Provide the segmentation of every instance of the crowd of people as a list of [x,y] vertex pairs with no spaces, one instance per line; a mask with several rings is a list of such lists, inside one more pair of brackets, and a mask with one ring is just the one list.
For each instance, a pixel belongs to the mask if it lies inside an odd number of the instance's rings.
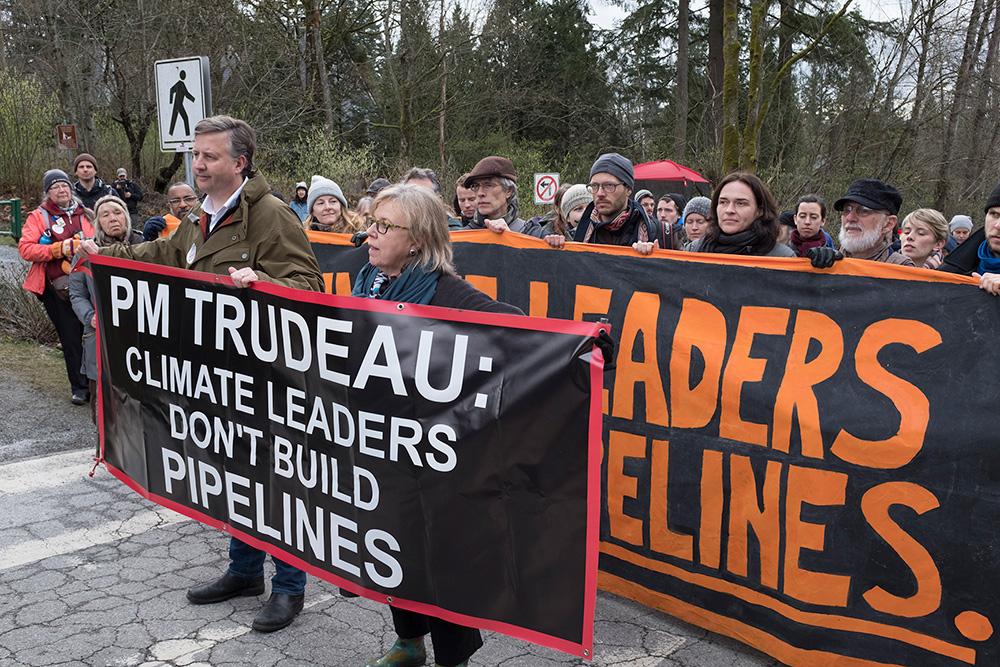
[[[339,184],[319,174],[297,184],[289,205],[280,200],[254,164],[255,133],[245,122],[219,115],[197,123],[193,151],[194,180],[203,195],[184,182],[167,189],[169,213],[147,219],[140,234],[137,208],[143,193],[122,168],[110,187],[98,178],[97,160],[83,152],[73,161],[76,182],[58,168],[43,175],[43,202],[25,221],[18,251],[31,264],[23,287],[39,297],[59,334],[74,404],[96,403],[96,323],[93,282],[85,273],[71,273],[74,264],[95,253],[230,276],[236,288],[262,281],[319,292],[325,284],[306,232],[352,234],[359,245],[367,241],[369,261],[355,279],[352,296],[523,315],[518,308],[498,302],[455,275],[450,231],[478,229],[535,236],[557,250],[569,242],[629,246],[645,256],[657,249],[774,257],[806,257],[816,269],[828,268],[844,257],[974,275],[989,294],[1000,295],[1000,185],[984,203],[985,223],[977,231],[970,216],[956,214],[949,223],[940,211],[917,207],[897,224],[903,197],[894,187],[878,179],[858,178],[832,206],[840,215],[839,244],[824,230],[828,205],[816,194],[801,196],[791,210],[780,212],[766,184],[752,173],[730,173],[716,186],[711,198],[670,193],[657,198],[648,189],[635,190],[633,163],[618,153],[603,154],[593,163],[587,183],[562,185],[547,216],[525,220],[519,212],[516,168],[508,158],[487,155],[456,181],[452,207],[446,206],[438,177],[432,170],[414,167],[394,184],[384,177],[374,181],[352,209]],[[483,643],[479,631],[433,617],[392,608],[397,641],[366,667],[400,667],[425,664],[424,635],[432,637],[437,666],[463,666]],[[233,537],[229,546],[230,566],[219,579],[190,589],[186,598],[195,605],[264,593],[264,552]],[[266,633],[286,627],[303,608],[306,573],[276,558],[270,598],[253,621],[254,629]]]

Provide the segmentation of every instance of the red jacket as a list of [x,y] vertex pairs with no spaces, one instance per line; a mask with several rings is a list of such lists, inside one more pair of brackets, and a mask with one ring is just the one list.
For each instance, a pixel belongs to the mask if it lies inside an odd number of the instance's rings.
[[[50,213],[40,207],[31,212],[24,223],[18,249],[22,258],[32,263],[22,287],[40,296],[44,292],[46,267],[49,262],[61,263],[65,260],[71,260],[72,257],[54,256],[53,251],[53,244],[42,244],[38,242],[49,227],[48,220]],[[86,238],[92,238],[94,234],[93,227],[82,214],[82,206],[77,207],[64,234],[68,238],[73,232],[80,229]],[[68,215],[63,212],[63,218]]]

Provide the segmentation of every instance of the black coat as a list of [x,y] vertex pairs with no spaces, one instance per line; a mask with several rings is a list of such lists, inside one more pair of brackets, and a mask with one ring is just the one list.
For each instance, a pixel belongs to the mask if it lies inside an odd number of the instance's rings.
[[595,244],[630,246],[639,240],[639,228],[641,224],[647,228],[648,242],[659,241],[659,249],[680,249],[674,247],[673,234],[668,230],[664,233],[663,224],[656,220],[650,220],[641,205],[629,199],[627,205],[629,212],[629,216],[621,227],[615,231],[605,230],[607,223],[597,221],[592,218],[594,210],[594,202],[590,203],[584,212],[576,228],[575,241],[583,242],[587,235],[588,229],[593,228],[590,238],[587,242]]
[[114,190],[100,179],[95,177],[94,185],[88,190],[83,188],[79,181],[75,182],[73,186],[74,195],[80,199],[85,208],[93,210],[95,203],[103,196],[115,194]]
[[494,300],[490,297],[459,277],[442,275],[438,280],[435,293],[428,305],[469,310],[518,315],[524,315],[523,311],[514,306]]
[[[117,196],[124,201],[130,214],[134,214],[138,213],[137,206],[138,202],[142,200],[143,195],[141,190],[137,184],[130,180],[115,180],[112,185]],[[126,192],[130,193],[129,197],[124,196]]]
[[978,253],[979,248],[985,240],[985,228],[981,228],[970,236],[952,252],[946,256],[943,263],[938,270],[951,273],[969,275],[978,270],[980,261]]

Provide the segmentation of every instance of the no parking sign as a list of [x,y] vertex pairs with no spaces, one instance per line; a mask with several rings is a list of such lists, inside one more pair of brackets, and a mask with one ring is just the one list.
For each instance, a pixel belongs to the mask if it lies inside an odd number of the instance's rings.
[[536,173],[534,176],[534,200],[536,204],[549,204],[553,203],[556,192],[559,186],[559,173]]

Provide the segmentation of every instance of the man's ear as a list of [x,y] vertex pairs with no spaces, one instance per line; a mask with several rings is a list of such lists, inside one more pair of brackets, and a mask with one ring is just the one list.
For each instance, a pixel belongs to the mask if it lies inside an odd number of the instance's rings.
[[885,234],[889,233],[895,228],[898,217],[895,215],[889,215],[884,219],[883,224],[882,233]]

